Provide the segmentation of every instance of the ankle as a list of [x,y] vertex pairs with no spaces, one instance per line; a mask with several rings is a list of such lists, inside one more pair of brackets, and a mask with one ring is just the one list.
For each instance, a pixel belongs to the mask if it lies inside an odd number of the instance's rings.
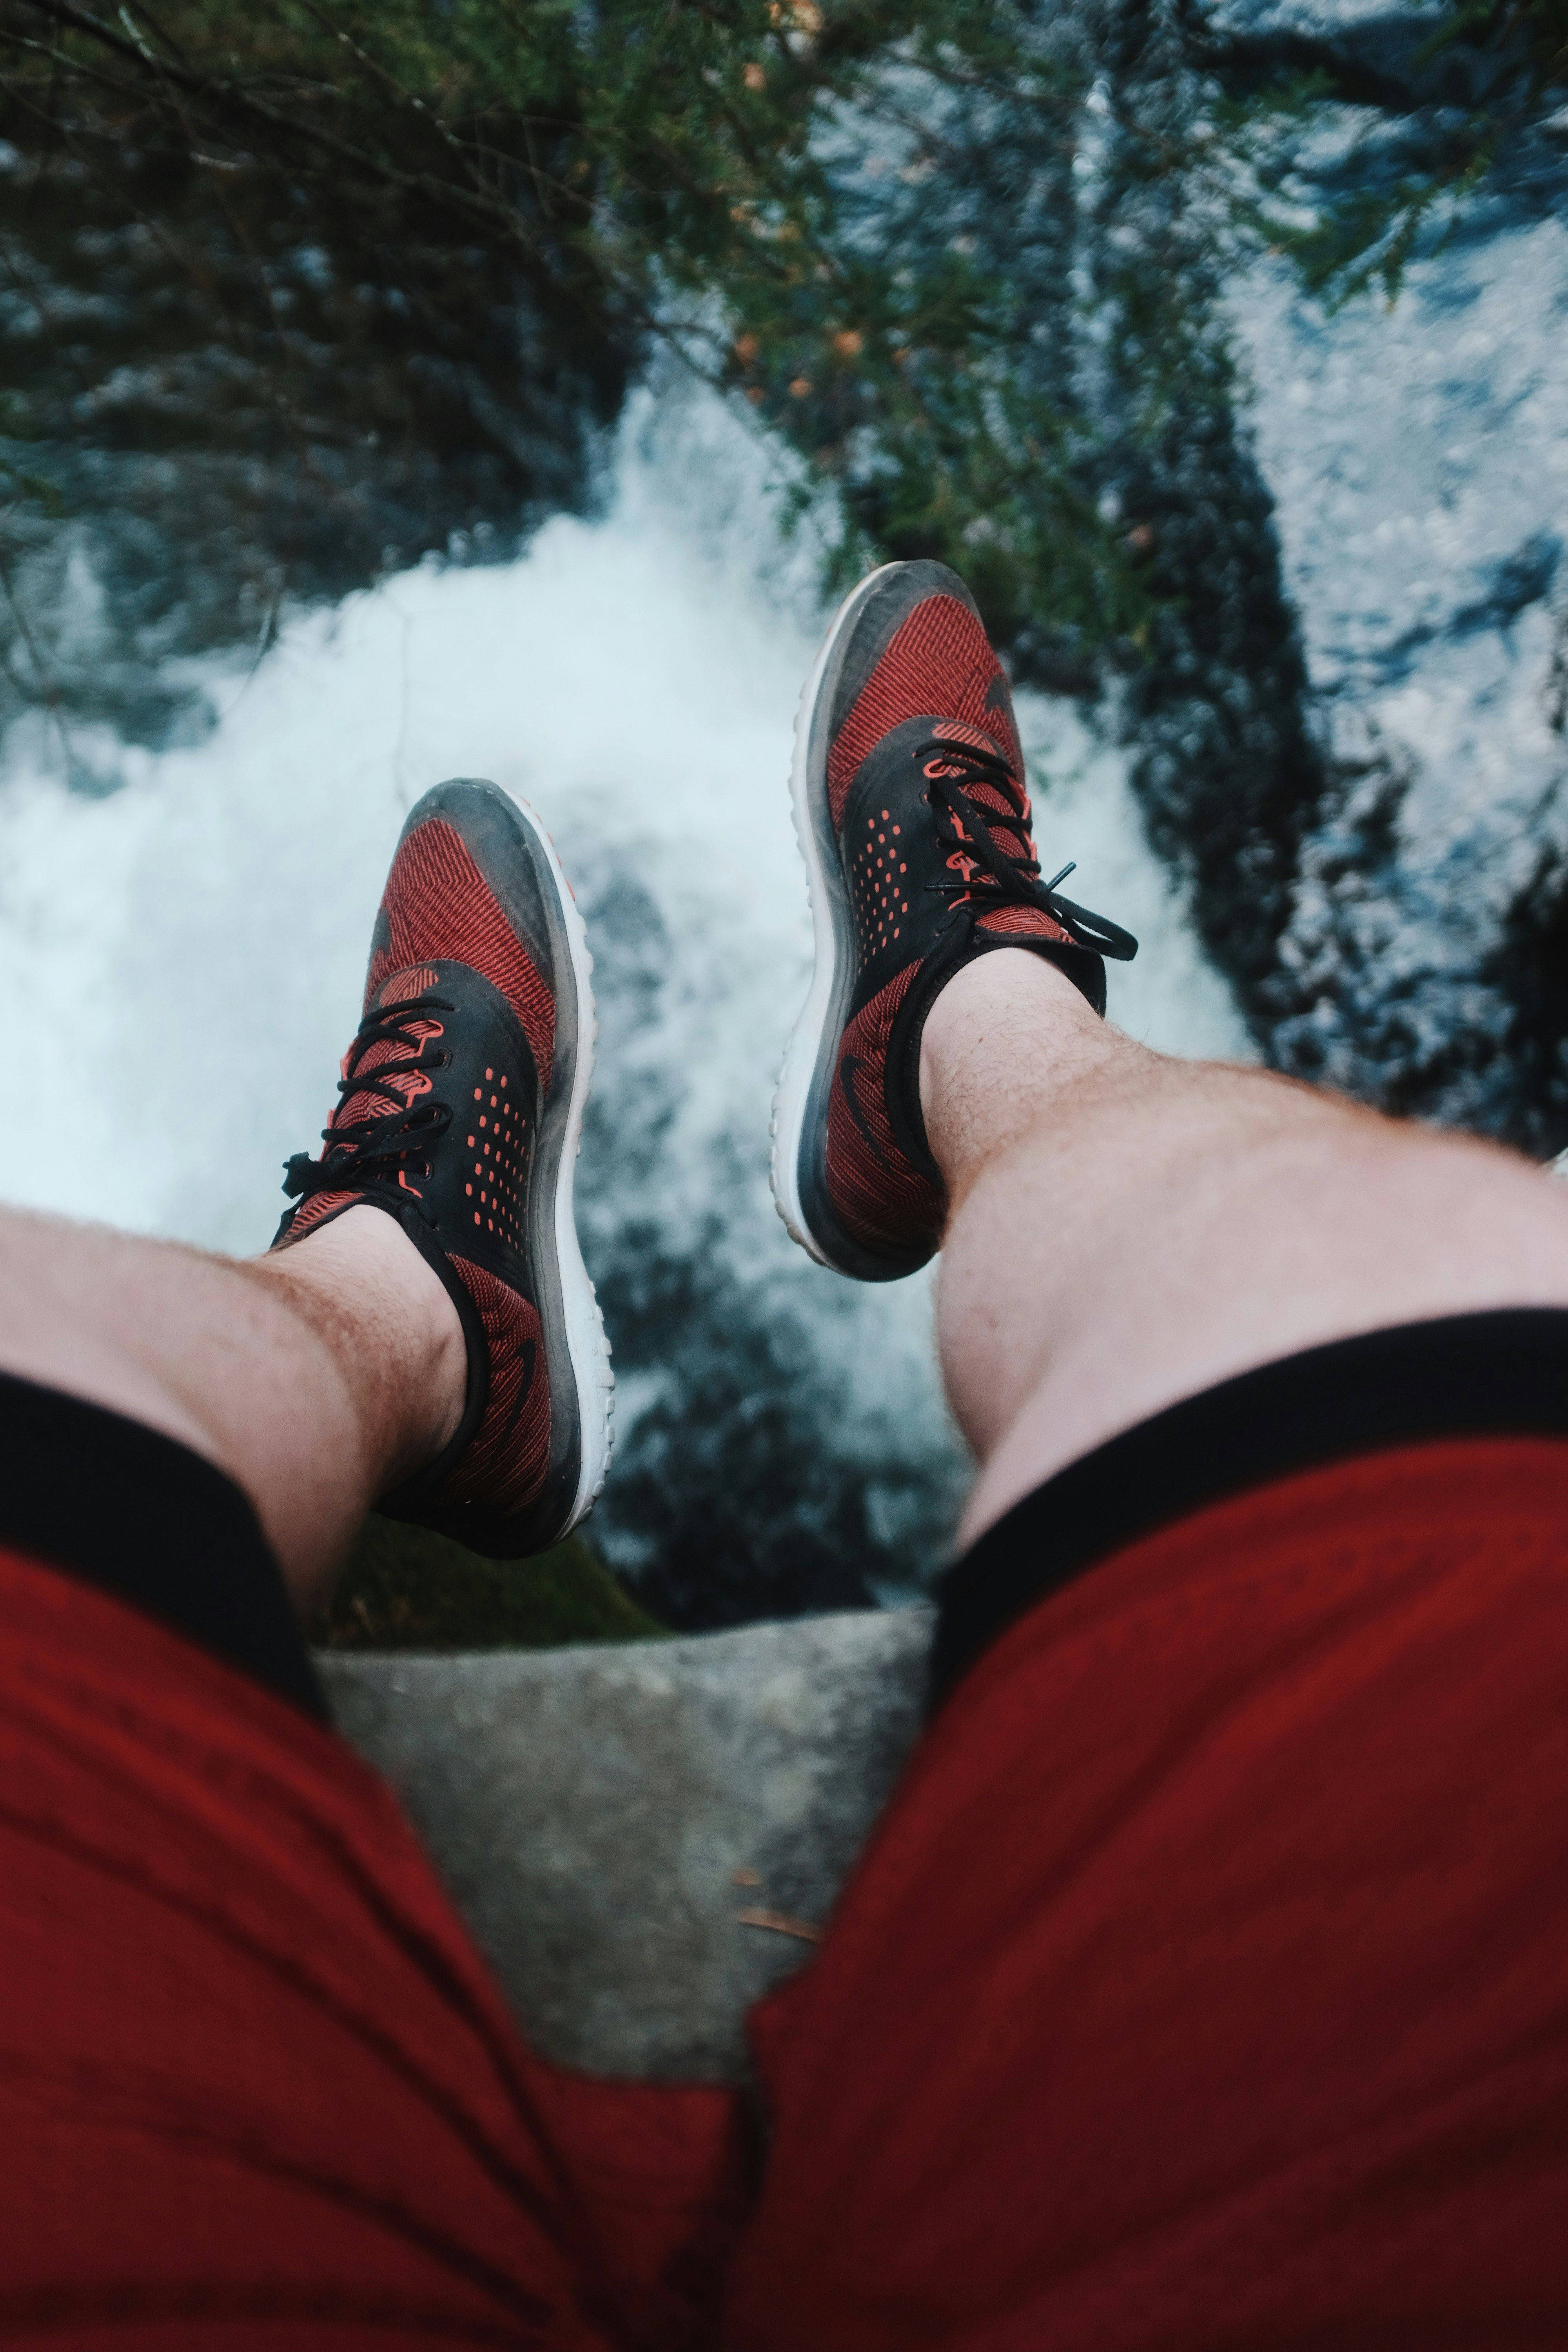
[[953,1204],[983,1166],[1050,1118],[1063,1091],[1104,1064],[1125,1041],[1110,1030],[1063,971],[1037,952],[1012,949],[991,951],[960,970],[939,993],[925,1021],[921,1045],[920,1095],[928,1141]]
[[277,1286],[334,1358],[363,1430],[372,1496],[386,1491],[435,1458],[450,1441],[461,1421],[467,1389],[467,1345],[458,1312],[440,1280],[395,1220],[375,1208],[359,1204],[284,1250],[255,1262],[253,1270]]

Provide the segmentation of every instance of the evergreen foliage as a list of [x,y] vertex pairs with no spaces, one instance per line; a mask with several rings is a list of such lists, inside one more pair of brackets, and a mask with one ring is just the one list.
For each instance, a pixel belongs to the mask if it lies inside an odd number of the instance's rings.
[[[1029,9],[978,0],[851,0],[825,21],[814,0],[707,0],[700,5],[496,0],[263,0],[243,12],[214,0],[131,0],[112,16],[67,0],[3,0],[0,79],[16,161],[5,184],[5,238],[22,340],[10,341],[14,434],[56,446],[124,436],[149,447],[293,445],[309,482],[300,534],[321,539],[323,501],[362,542],[372,522],[356,497],[350,452],[454,445],[468,429],[491,463],[475,467],[471,507],[514,505],[495,494],[520,436],[506,412],[574,365],[596,416],[611,414],[626,366],[657,334],[710,382],[735,388],[787,436],[841,497],[840,569],[916,549],[963,563],[992,611],[1104,640],[1128,637],[1147,616],[1134,563],[1085,486],[1082,422],[1016,361],[1030,329],[1013,283],[917,217],[942,180],[943,100],[986,98],[1065,142],[1084,93],[1082,61],[1040,37]],[[503,323],[522,288],[544,318],[523,354]],[[421,539],[416,519],[386,549],[404,561]],[[250,618],[264,619],[270,591],[249,583]],[[29,292],[45,331],[26,333]]]
[[[959,565],[1029,674],[1080,688],[1137,661],[1169,593],[1108,492],[1105,418],[1086,415],[1083,373],[1052,362],[1025,215],[1053,153],[1083,167],[1108,46],[1171,54],[1170,97],[1103,126],[1129,184],[1156,187],[1184,250],[1172,270],[1144,234],[1111,296],[1127,331],[1106,365],[1121,379],[1112,440],[1151,447],[1230,385],[1211,298],[1239,236],[1265,236],[1336,299],[1377,281],[1392,295],[1424,233],[1478,186],[1565,70],[1566,0],[1458,0],[1412,17],[1404,81],[1349,46],[1216,35],[1201,10],[1133,10],[1121,26],[1018,0],[260,0],[240,11],[220,0],[0,0],[0,73],[10,157],[0,175],[0,458],[8,561],[67,544],[69,518],[116,516],[116,562],[145,575],[134,646],[53,677],[33,646],[33,694],[125,719],[129,679],[165,652],[271,630],[285,593],[331,593],[426,551],[505,553],[540,515],[589,498],[597,439],[656,338],[710,383],[739,391],[800,456],[795,496],[837,514],[840,576],[880,555],[932,554]],[[1329,115],[1359,126],[1330,168],[1310,160]],[[1045,223],[1045,244],[1066,276],[1081,257]],[[41,559],[26,577],[35,602],[58,585]],[[194,625],[205,579],[222,608]],[[139,727],[161,724],[155,688]]]

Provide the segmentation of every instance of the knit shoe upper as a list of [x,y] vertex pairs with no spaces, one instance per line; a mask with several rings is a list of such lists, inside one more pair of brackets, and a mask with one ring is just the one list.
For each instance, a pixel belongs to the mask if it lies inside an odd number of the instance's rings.
[[376,1506],[384,1513],[435,1527],[484,1555],[516,1558],[548,1547],[584,1517],[604,1481],[610,1447],[608,1351],[572,1223],[572,1177],[592,1063],[593,1017],[584,929],[549,842],[532,812],[492,784],[464,780],[435,788],[412,811],[397,846],[374,929],[361,1025],[342,1061],[339,1094],[318,1160],[300,1153],[289,1163],[285,1190],[299,1201],[284,1216],[272,1246],[290,1246],[356,1204],[374,1205],[395,1218],[441,1278],[459,1314],[468,1350],[466,1408],[456,1436],[438,1459]]
[[1104,956],[1131,958],[1137,945],[1125,932],[1066,899],[1041,879],[1010,689],[966,588],[945,566],[927,562],[889,565],[861,583],[836,615],[805,693],[796,732],[795,812],[811,887],[817,950],[811,992],[790,1042],[774,1110],[774,1195],[791,1234],[822,1262],[859,1278],[891,1279],[922,1265],[938,1244],[945,1212],[943,1182],[927,1147],[918,1090],[920,1033],[940,987],[975,956],[999,948],[1026,948],[1060,965],[1097,1010],[1104,1012]]

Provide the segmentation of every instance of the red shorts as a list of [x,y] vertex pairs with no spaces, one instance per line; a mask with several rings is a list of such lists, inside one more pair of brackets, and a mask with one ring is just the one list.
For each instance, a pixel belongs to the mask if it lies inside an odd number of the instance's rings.
[[[546,2065],[524,2046],[386,1789],[297,1703],[110,1591],[90,1564],[0,1552],[0,2336],[8,2347],[495,2346],[734,2347],[734,2352],[1184,2352],[1186,2347],[1561,2347],[1568,2333],[1568,1445],[1547,1402],[1521,1432],[1448,1430],[1299,1465],[1080,1555],[1059,1531],[1088,1492],[1052,1482],[973,1555],[990,1599],[950,1611],[950,1688],[810,1967],[753,2015],[766,2147],[728,2092],[602,2084]],[[1112,1458],[1119,1509],[1161,1520],[1121,1474],[1144,1450]],[[1037,1591],[1016,1570],[1019,1531],[1034,1528]]]

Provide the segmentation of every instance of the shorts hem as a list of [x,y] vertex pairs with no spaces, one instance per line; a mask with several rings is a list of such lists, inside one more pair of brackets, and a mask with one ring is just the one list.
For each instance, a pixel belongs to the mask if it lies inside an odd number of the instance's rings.
[[1331,1462],[1429,1440],[1503,1435],[1568,1437],[1568,1309],[1516,1307],[1437,1318],[1357,1335],[1264,1364],[1167,1408],[1069,1465],[1015,1505],[950,1568],[941,1581],[928,1695],[931,1712],[941,1706],[964,1675],[1020,1616],[1125,1546],[1221,1500]]
[[184,1444],[113,1410],[0,1372],[0,1547],[116,1595],[247,1674],[323,1723],[330,1719],[326,1701],[272,1551],[248,1497],[225,1473]]

